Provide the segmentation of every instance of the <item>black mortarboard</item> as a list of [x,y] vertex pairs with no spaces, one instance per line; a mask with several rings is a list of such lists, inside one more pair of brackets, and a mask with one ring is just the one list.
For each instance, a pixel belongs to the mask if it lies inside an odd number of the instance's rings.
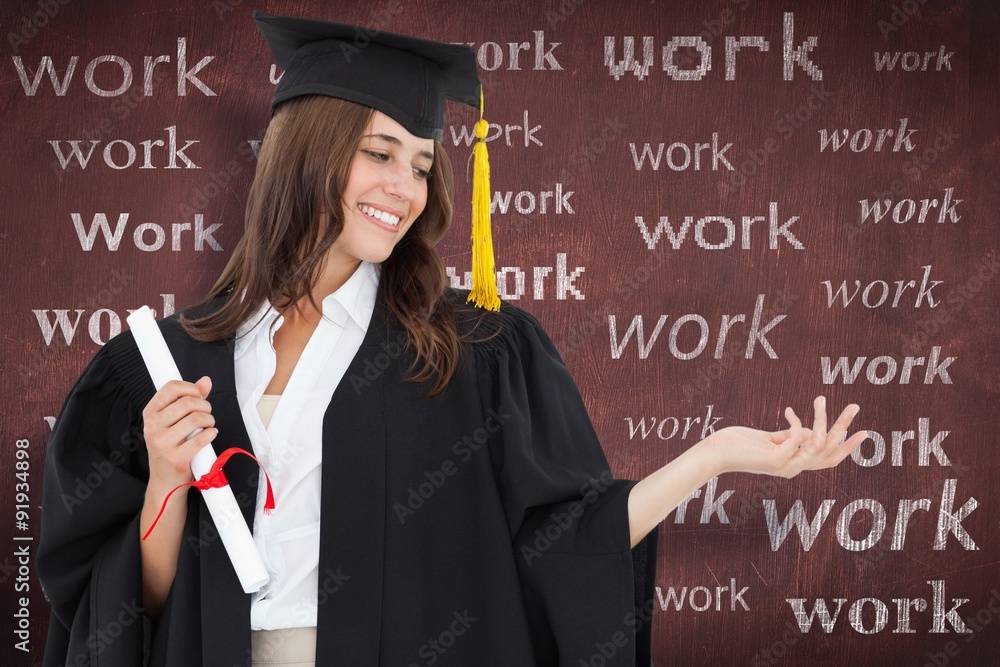
[[280,16],[254,11],[253,18],[268,43],[276,64],[284,70],[272,101],[271,112],[284,100],[308,94],[322,94],[349,100],[377,109],[397,121],[415,136],[439,140],[443,138],[445,102],[449,99],[480,108],[480,87],[475,50],[467,45],[438,42],[345,24],[295,17]]

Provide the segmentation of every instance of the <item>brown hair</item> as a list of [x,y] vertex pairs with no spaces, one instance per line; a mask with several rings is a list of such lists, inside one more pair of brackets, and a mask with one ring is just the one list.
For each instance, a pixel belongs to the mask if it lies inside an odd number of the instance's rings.
[[[256,171],[247,202],[244,235],[218,280],[197,308],[220,296],[224,299],[222,305],[203,317],[181,317],[180,323],[192,338],[205,342],[227,339],[256,312],[266,297],[279,311],[306,296],[319,312],[310,290],[317,282],[329,250],[343,228],[342,194],[348,179],[351,164],[373,110],[351,102],[322,95],[306,95],[282,102],[271,120],[261,145]],[[412,372],[422,358],[423,368],[405,380],[418,383],[437,377],[429,398],[443,391],[457,368],[461,347],[451,303],[445,299],[446,279],[444,264],[434,248],[450,227],[453,210],[453,177],[450,160],[437,140],[425,209],[383,263],[377,298],[405,329],[417,356],[407,372]],[[327,211],[329,224],[322,231],[317,228],[320,210]]]

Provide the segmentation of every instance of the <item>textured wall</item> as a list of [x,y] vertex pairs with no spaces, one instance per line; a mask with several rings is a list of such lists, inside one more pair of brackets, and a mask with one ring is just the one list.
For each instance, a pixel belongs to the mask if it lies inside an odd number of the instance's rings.
[[[712,430],[734,424],[777,430],[786,404],[808,418],[812,397],[823,393],[836,413],[851,401],[862,406],[855,425],[877,435],[835,471],[805,473],[793,480],[725,474],[663,524],[654,623],[655,658],[660,665],[1000,664],[1000,587],[996,499],[997,289],[997,12],[990,3],[925,0],[814,2],[755,0],[623,3],[594,0],[530,2],[244,2],[228,0],[137,3],[11,2],[2,9],[6,52],[0,104],[5,122],[2,245],[6,311],[0,340],[6,408],[0,423],[0,654],[11,665],[39,664],[49,612],[33,571],[46,437],[65,395],[97,348],[122,326],[127,310],[149,303],[161,316],[196,300],[211,286],[241,234],[243,206],[273,87],[270,54],[250,19],[251,9],[312,16],[477,45],[484,77],[495,195],[494,239],[508,297],[540,318],[574,373],[616,474],[633,478],[649,474]],[[458,174],[456,229],[439,249],[458,282],[468,269],[468,184],[462,177],[475,112],[454,106],[444,135]],[[824,502],[830,513],[807,550],[798,528],[780,542],[781,522],[791,511],[805,530]],[[808,616],[823,599],[837,622],[796,621],[797,598]],[[905,633],[896,607],[919,597]],[[84,157],[98,141],[85,168],[70,153],[75,139]],[[145,77],[145,57],[170,56]],[[189,78],[178,77],[181,39]],[[908,526],[904,501],[917,501]]]

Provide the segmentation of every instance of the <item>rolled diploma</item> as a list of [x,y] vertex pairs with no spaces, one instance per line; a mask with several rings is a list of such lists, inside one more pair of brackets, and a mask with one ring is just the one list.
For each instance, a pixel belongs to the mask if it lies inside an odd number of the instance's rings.
[[[258,591],[270,579],[230,486],[202,490],[201,495],[207,506],[244,591],[250,593]],[[126,318],[148,371],[157,390],[171,380],[183,380],[150,309],[144,305]],[[207,473],[218,457],[210,443],[197,453],[191,461],[191,470],[196,479]],[[185,438],[190,439],[203,429],[199,428]]]

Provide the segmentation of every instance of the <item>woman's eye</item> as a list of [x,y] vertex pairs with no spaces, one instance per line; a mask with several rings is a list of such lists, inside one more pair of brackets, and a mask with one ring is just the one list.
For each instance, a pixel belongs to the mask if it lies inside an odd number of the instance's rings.
[[[378,162],[388,162],[391,158],[390,154],[377,150],[365,149],[361,149],[362,152]],[[430,169],[425,169],[418,167],[413,167],[412,170],[415,178],[422,181],[430,179],[432,175]]]

